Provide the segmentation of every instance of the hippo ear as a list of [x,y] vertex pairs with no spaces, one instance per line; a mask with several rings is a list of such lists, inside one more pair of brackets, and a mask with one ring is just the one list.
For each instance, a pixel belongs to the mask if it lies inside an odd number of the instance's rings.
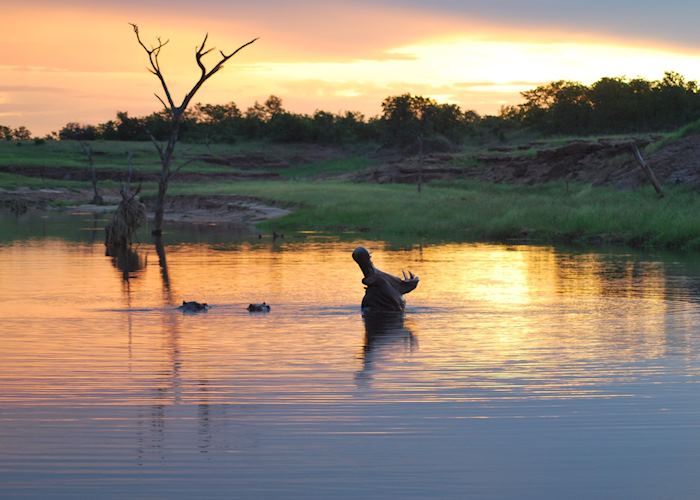
[[182,305],[186,305],[186,301],[183,300]]
[[203,304],[204,307],[208,307],[208,304],[206,303]]

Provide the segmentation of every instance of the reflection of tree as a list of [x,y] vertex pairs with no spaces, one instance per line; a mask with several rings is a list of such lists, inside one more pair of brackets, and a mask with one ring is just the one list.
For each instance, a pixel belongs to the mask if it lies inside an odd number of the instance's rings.
[[172,299],[171,284],[168,269],[166,254],[162,238],[161,236],[155,236],[154,239],[155,248],[159,259],[159,264],[161,272],[162,281],[164,296],[166,300],[166,305],[173,305]]
[[199,393],[199,401],[197,402],[198,424],[198,433],[200,453],[207,453],[212,443],[211,412],[210,404],[208,399],[209,381],[205,379],[201,379],[198,384]]
[[145,266],[138,252],[131,247],[126,247],[124,248],[115,249],[111,252],[107,251],[107,255],[112,258],[112,265],[122,273],[122,278],[125,283],[128,283],[133,274],[141,270]]
[[141,257],[136,250],[129,246],[120,248],[112,247],[107,247],[106,251],[106,255],[111,257],[111,262],[114,267],[121,272],[122,280],[122,290],[126,302],[126,306],[129,311],[127,314],[129,358],[131,361],[132,347],[132,316],[130,311],[132,306],[131,285],[130,280],[133,274],[139,271],[145,267],[145,262]]
[[90,240],[89,242],[92,246],[96,241],[97,235],[101,230],[99,223],[100,223],[100,213],[94,212],[92,219],[92,226],[90,229]]
[[[157,372],[163,377],[150,390],[150,411],[146,414],[140,413],[140,428],[146,427],[145,418],[149,421],[148,432],[150,440],[146,440],[143,432],[139,432],[138,439],[138,451],[139,463],[143,463],[143,459],[147,451],[146,448],[152,449],[160,459],[165,458],[164,453],[166,423],[168,419],[167,410],[181,403],[181,353],[179,329],[181,316],[173,311],[163,312],[163,332],[165,336],[165,367]],[[164,251],[161,241],[160,245],[156,244],[156,250],[158,254],[166,297],[169,303],[170,288]]]
[[368,313],[363,315],[365,330],[364,346],[361,356],[363,367],[356,375],[357,382],[370,381],[377,362],[391,357],[391,353],[400,347],[405,352],[411,352],[418,348],[418,341],[409,328],[404,325],[404,313]]

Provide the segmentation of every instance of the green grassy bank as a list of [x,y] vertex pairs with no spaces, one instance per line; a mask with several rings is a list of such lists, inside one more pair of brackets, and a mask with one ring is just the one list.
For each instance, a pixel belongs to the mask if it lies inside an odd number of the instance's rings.
[[[363,237],[405,241],[526,240],[540,243],[553,242],[610,243],[637,247],[694,250],[700,250],[700,197],[694,192],[680,188],[667,188],[667,197],[658,200],[650,188],[628,191],[558,184],[532,186],[516,185],[499,185],[473,181],[457,180],[428,184],[419,194],[414,185],[353,183],[336,180],[312,180],[319,176],[331,176],[371,167],[372,162],[362,155],[350,153],[331,158],[298,163],[281,171],[284,181],[221,181],[173,182],[170,187],[171,195],[248,195],[295,207],[290,216],[261,223],[261,229],[288,233],[303,230],[317,230],[335,233],[350,231],[362,233]],[[0,145],[0,165],[86,166],[85,160],[76,143],[64,141],[37,145],[27,143],[17,147],[10,143]],[[95,142],[92,149],[100,154],[95,163],[103,167],[124,170],[127,150],[134,152],[135,168],[157,169],[157,160],[150,144]],[[90,189],[89,183],[71,180],[52,180],[0,172],[0,189],[47,188]],[[230,146],[217,146],[216,154],[228,155],[261,149],[259,144],[242,144]],[[289,157],[305,151],[287,146],[263,149],[272,156]],[[202,173],[231,167],[205,164],[200,161],[186,167],[188,171]],[[188,154],[194,156],[208,154],[211,149],[198,145],[190,149]],[[100,188],[116,190],[119,184],[114,181],[100,181]],[[143,195],[154,195],[155,183],[143,183]]]
[[[420,241],[452,241],[475,240],[501,241],[514,239],[541,242],[611,243],[637,247],[692,250],[700,250],[700,197],[697,193],[679,188],[669,190],[665,198],[657,199],[650,187],[634,191],[619,191],[610,189],[554,184],[535,186],[500,185],[468,181],[456,181],[426,185],[419,194],[415,186],[400,184],[367,184],[327,181],[272,181],[175,183],[170,187],[170,195],[246,195],[293,207],[293,213],[285,217],[261,223],[261,229],[282,232],[317,230],[331,232],[358,231],[366,237]],[[89,188],[88,183],[33,179],[3,173],[0,177],[0,188],[11,189],[23,186],[35,188]],[[154,196],[155,184],[144,184],[143,196]]]
[[696,250],[700,249],[700,219],[696,215],[700,209],[700,198],[693,192],[681,189],[671,190],[665,199],[657,199],[650,188],[623,192],[610,189],[554,184],[539,186],[514,186],[462,181],[428,185],[418,194],[415,186],[391,184],[380,185],[333,182],[286,181],[279,182],[206,183],[195,185],[173,185],[172,194],[222,195],[233,194],[254,196],[296,206],[291,215],[261,224],[264,229],[279,231],[319,230],[331,232],[358,231],[369,237],[443,241],[524,239],[540,242],[614,243],[637,247]]

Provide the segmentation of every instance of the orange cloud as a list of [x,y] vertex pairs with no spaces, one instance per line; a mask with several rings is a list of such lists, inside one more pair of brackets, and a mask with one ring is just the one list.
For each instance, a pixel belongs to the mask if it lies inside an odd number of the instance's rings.
[[158,34],[172,40],[162,52],[162,64],[175,96],[182,96],[199,74],[192,53],[207,30],[213,45],[229,50],[257,35],[261,40],[241,53],[197,95],[197,101],[224,102],[235,100],[242,108],[273,93],[281,96],[289,109],[299,112],[357,110],[369,115],[378,114],[383,97],[404,92],[420,93],[482,112],[496,112],[502,104],[519,102],[519,92],[538,83],[562,78],[590,82],[602,76],[622,75],[660,78],[664,70],[674,69],[692,78],[700,77],[700,57],[684,48],[654,47],[654,43],[605,39],[586,33],[563,33],[551,28],[528,32],[525,27],[499,26],[476,19],[452,18],[418,9],[320,4],[305,6],[279,4],[274,10],[250,6],[234,8],[222,2],[205,11],[193,6],[167,10],[106,5],[62,7],[33,2],[4,8],[5,41],[0,47],[0,122],[11,126],[26,125],[37,134],[57,129],[68,121],[97,122],[112,118],[116,110],[127,110],[134,114],[150,113],[159,106],[152,93],[160,90],[157,81],[145,70],[147,61],[127,23],[139,22],[144,40],[154,40]]

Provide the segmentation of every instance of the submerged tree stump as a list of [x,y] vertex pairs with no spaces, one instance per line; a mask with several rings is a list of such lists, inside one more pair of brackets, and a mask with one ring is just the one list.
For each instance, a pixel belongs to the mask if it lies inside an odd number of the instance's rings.
[[127,187],[123,186],[120,191],[122,199],[113,215],[111,222],[105,227],[105,245],[107,248],[107,255],[116,255],[119,251],[127,248],[131,245],[134,233],[146,222],[146,207],[137,197],[140,187],[133,193]]

